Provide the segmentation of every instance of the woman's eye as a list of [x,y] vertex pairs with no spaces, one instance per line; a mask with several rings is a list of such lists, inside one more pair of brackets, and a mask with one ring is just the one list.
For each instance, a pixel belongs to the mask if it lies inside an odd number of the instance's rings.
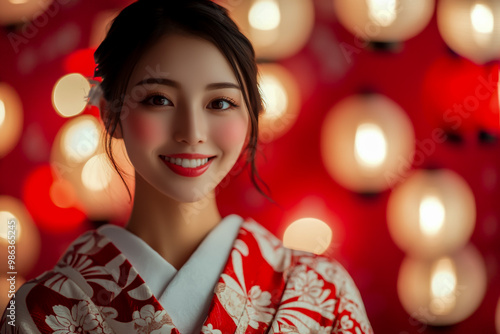
[[210,107],[214,109],[225,110],[230,109],[234,107],[236,107],[236,105],[234,102],[227,99],[219,99],[215,100],[210,103]]
[[144,103],[155,106],[167,106],[170,101],[165,97],[161,95],[154,95],[147,97],[144,101]]

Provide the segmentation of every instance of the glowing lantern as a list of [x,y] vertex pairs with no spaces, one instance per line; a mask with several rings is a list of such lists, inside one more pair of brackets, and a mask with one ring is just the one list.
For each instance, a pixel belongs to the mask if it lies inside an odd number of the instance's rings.
[[46,25],[49,18],[44,12],[51,4],[54,0],[7,0],[3,1],[0,1],[0,25],[6,25],[20,23],[23,21],[27,22],[34,21],[30,23],[34,25],[33,29],[38,29],[42,26]]
[[77,73],[73,73],[63,76],[55,85],[52,94],[52,101],[55,109],[62,117],[71,117],[77,115],[83,111],[87,105],[87,99],[91,87],[89,81],[83,76]]
[[259,120],[259,137],[264,142],[269,142],[279,137],[288,131],[295,121],[298,115],[300,104],[300,91],[296,82],[292,75],[282,66],[275,64],[259,64],[259,70],[260,74],[259,83],[260,90],[264,101],[264,112]]
[[444,255],[454,251],[467,243],[474,229],[476,213],[474,197],[472,192],[465,181],[457,174],[449,170],[440,170],[426,171],[422,170],[413,173],[407,180],[393,191],[388,202],[387,218],[389,230],[393,239],[401,249],[412,254],[424,257],[434,257]]
[[88,189],[92,191],[100,191],[108,187],[111,181],[113,171],[110,166],[107,162],[107,158],[105,154],[101,153],[92,157],[87,161],[83,167],[81,175],[81,180],[83,185]]
[[468,0],[444,0],[439,1],[437,11],[438,28],[444,40],[448,45],[452,49],[459,54],[472,60],[480,64],[499,58],[500,50],[500,27],[499,23],[500,15],[500,2],[489,0],[480,0],[476,1]]
[[390,187],[395,180],[391,175],[399,174],[399,170],[401,166],[401,157],[411,160],[411,154],[414,144],[413,127],[405,112],[395,102],[384,96],[375,94],[349,96],[341,101],[330,110],[325,119],[321,132],[321,152],[323,161],[327,170],[334,179],[348,189],[361,193],[370,192],[378,192]]
[[17,143],[21,135],[23,122],[23,113],[21,101],[15,90],[10,86],[4,83],[0,83],[0,158],[8,154]]
[[283,238],[283,242],[285,247],[293,249],[305,251],[317,254],[322,254],[329,246],[332,240],[332,231],[328,225],[319,219],[311,218],[302,218],[291,223],[286,229]]
[[365,41],[386,42],[398,42],[406,40],[416,35],[425,28],[432,16],[434,8],[434,0],[423,0],[419,1],[405,0],[335,0],[333,2],[338,17],[343,26],[353,34]]
[[[99,145],[99,140],[104,133],[103,125],[93,116],[83,115],[75,118],[66,123],[60,130],[55,139],[51,154],[51,164],[58,177],[60,183],[53,193],[57,195],[57,190],[70,188],[72,190],[67,197],[79,203],[82,208],[91,219],[111,219],[125,214],[130,208],[128,194],[119,176],[114,170],[105,153],[103,147]],[[133,193],[133,179],[128,177],[134,175],[133,168],[127,156],[123,141],[113,139],[112,146],[115,159],[118,165],[125,171],[123,175]],[[59,199],[53,202],[63,207],[68,205],[67,201]]]
[[406,312],[416,319],[424,323],[435,325],[452,325],[464,320],[476,310],[485,295],[487,278],[485,264],[479,252],[473,246],[469,245],[452,255],[432,260],[427,260],[409,257],[405,258],[400,268],[397,287],[399,298]]
[[99,142],[99,132],[100,128],[94,117],[86,117],[84,118],[79,118],[79,121],[70,123],[67,127],[67,131],[65,131],[61,141],[61,150],[69,162],[76,163],[80,163],[89,159],[97,151]]
[[242,1],[236,6],[232,7],[230,13],[232,18],[235,20],[246,36],[248,36],[255,48],[257,57],[273,59],[284,58],[295,54],[306,42],[311,34],[314,23],[314,6],[312,0],[251,0],[249,1]]
[[[22,276],[29,272],[40,254],[40,238],[38,230],[34,224],[31,216],[22,202],[12,197],[6,196],[0,196],[0,229],[0,253],[5,256],[5,260],[0,262],[0,270],[5,274],[8,272],[16,272]],[[14,267],[10,267],[7,258],[9,245],[15,245],[15,263]]]

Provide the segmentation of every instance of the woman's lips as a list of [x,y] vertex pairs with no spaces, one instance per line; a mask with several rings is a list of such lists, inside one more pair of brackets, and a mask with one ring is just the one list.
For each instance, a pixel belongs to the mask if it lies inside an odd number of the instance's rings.
[[216,157],[213,157],[209,158],[207,163],[194,168],[184,167],[181,166],[170,162],[166,160],[160,156],[160,159],[174,172],[179,175],[189,177],[194,177],[202,175],[209,167],[214,159]]

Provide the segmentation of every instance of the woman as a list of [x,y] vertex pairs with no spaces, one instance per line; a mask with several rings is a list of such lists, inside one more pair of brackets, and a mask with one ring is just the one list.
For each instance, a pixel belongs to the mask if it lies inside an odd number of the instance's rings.
[[[107,152],[117,172],[122,172],[114,161],[111,149],[111,138],[122,139],[135,170],[135,189],[132,213],[124,229],[108,224],[84,234],[71,244],[54,269],[24,284],[16,294],[16,327],[9,325],[8,311],[3,316],[1,333],[137,333],[372,333],[360,296],[351,278],[337,262],[315,254],[287,249],[274,235],[252,219],[233,214],[221,218],[215,199],[216,188],[242,158],[251,163],[253,174],[259,115],[263,109],[257,83],[257,70],[253,47],[222,8],[208,0],[139,0],[123,10],[114,21],[105,39],[95,53],[96,76],[102,78],[101,117],[105,125]],[[252,180],[259,190],[252,173]]]

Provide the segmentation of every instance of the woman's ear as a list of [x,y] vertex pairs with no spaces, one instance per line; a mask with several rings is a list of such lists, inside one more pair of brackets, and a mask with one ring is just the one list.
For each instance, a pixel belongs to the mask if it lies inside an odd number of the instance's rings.
[[[108,122],[112,120],[111,119],[107,119],[112,117],[112,111],[111,111],[109,102],[102,96],[100,99],[99,104],[100,116],[104,123],[104,124],[108,124]],[[121,125],[120,119],[119,118],[117,126],[113,134],[113,138],[117,139],[121,139],[123,138],[122,134]]]

